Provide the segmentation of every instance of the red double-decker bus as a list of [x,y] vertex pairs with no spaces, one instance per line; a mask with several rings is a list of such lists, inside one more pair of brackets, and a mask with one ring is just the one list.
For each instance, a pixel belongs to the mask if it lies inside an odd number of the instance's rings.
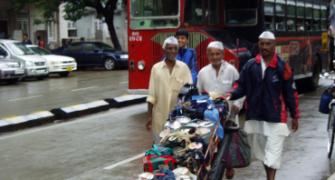
[[300,80],[300,85],[307,85],[311,87],[316,87],[321,69],[326,67],[328,59],[327,45],[328,9],[327,11],[328,0],[128,0],[128,40],[129,62],[129,90],[134,91],[146,90],[148,86],[151,68],[154,64],[162,59],[163,53],[161,46],[165,38],[174,34],[178,28],[184,28],[190,32],[189,41],[189,47],[196,48],[198,69],[209,63],[206,56],[206,48],[209,42],[216,40],[222,41],[225,47],[224,59],[234,64],[239,70],[246,61],[254,56],[258,52],[257,45],[258,37],[261,32],[265,30],[271,30],[277,35],[277,53],[287,61],[293,69],[295,74],[295,80]]

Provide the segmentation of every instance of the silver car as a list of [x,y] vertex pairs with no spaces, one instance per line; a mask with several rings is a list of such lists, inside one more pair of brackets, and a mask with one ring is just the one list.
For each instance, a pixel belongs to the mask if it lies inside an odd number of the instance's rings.
[[36,77],[39,79],[43,79],[47,77],[49,73],[46,60],[42,57],[38,55],[35,55],[33,51],[25,46],[24,44],[18,41],[12,40],[7,40],[1,39],[0,42],[0,46],[5,49],[8,54],[8,58],[10,59],[17,60],[21,63],[22,63],[24,68],[26,78],[27,77]]
[[5,82],[12,83],[16,83],[21,80],[24,76],[24,73],[23,64],[16,60],[11,60],[6,58],[8,55],[6,51],[1,47],[0,48],[0,81]]

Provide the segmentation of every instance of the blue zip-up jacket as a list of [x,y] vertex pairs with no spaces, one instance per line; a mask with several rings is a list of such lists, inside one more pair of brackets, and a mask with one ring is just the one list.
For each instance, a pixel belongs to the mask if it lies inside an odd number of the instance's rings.
[[249,60],[244,66],[241,72],[235,88],[231,95],[231,100],[240,98],[246,95],[246,104],[247,120],[257,120],[278,123],[280,122],[285,123],[287,122],[287,114],[286,110],[288,109],[292,118],[297,119],[299,118],[298,101],[298,97],[297,93],[293,87],[293,74],[288,64],[282,60],[276,54],[270,62],[264,73],[264,78],[262,78],[261,56],[257,54],[256,58]]
[[189,68],[191,72],[192,76],[193,83],[196,84],[197,80],[198,69],[197,67],[196,54],[194,49],[190,48],[179,48],[178,53],[176,59],[181,61],[188,65]]

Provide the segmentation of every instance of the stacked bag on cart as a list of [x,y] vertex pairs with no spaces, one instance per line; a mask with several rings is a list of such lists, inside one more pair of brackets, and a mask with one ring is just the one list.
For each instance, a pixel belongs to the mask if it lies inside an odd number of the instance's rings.
[[192,180],[197,178],[194,174],[198,174],[198,170],[204,163],[206,159],[205,154],[210,141],[210,137],[213,136],[213,132],[215,132],[215,136],[223,139],[224,135],[220,120],[226,116],[228,111],[228,105],[222,100],[212,101],[208,95],[199,95],[197,89],[193,86],[187,85],[182,88],[178,97],[178,103],[174,109],[171,112],[162,132],[160,134],[161,139],[160,144],[155,145],[145,153],[145,156],[143,160],[144,170],[146,173],[142,174],[143,179],[150,177],[153,179],[163,178],[164,177],[173,179],[170,172],[171,170],[175,176],[174,179],[188,179]]

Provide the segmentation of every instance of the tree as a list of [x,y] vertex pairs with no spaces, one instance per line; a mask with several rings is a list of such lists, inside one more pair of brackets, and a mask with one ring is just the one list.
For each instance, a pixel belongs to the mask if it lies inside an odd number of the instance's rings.
[[97,18],[104,19],[108,27],[109,33],[113,44],[115,49],[121,50],[121,46],[116,33],[114,25],[114,12],[116,8],[118,0],[11,0],[13,4],[16,9],[20,9],[28,5],[32,5],[39,9],[43,11],[43,16],[46,21],[52,19],[54,13],[58,11],[58,8],[61,3],[66,3],[65,8],[65,14],[66,14],[64,18],[68,20],[75,21],[79,20],[83,16],[87,15],[87,8],[91,8],[95,10],[97,14]]

